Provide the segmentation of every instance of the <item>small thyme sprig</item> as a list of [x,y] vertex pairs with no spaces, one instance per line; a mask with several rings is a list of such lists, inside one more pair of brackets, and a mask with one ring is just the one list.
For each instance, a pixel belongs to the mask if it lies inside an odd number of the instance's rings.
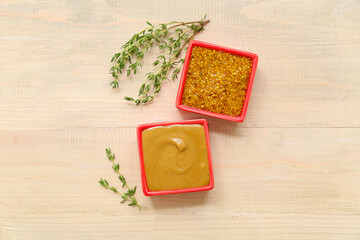
[[[176,79],[181,67],[184,62],[184,58],[177,61],[177,59],[185,48],[190,40],[194,38],[195,35],[204,30],[204,26],[211,21],[206,19],[206,14],[205,17],[199,21],[185,22],[179,22],[175,21],[168,23],[153,26],[150,22],[146,22],[149,26],[135,35],[121,47],[121,51],[115,54],[111,60],[115,65],[111,67],[110,72],[114,78],[110,85],[114,88],[118,88],[119,84],[118,79],[120,74],[125,70],[128,77],[131,73],[136,74],[138,69],[142,67],[141,61],[144,57],[145,53],[148,49],[153,47],[154,43],[159,44],[159,49],[168,53],[168,57],[164,54],[159,55],[153,63],[155,70],[146,74],[147,78],[140,88],[139,93],[137,98],[129,97],[124,97],[125,100],[134,102],[137,106],[143,103],[151,102],[156,94],[161,90],[162,81],[169,80],[168,75],[172,71],[171,80]],[[132,62],[132,58],[136,58],[135,62]]]
[[107,158],[112,162],[113,166],[112,165],[113,170],[117,173],[118,177],[122,184],[122,188],[126,187],[127,188],[127,192],[123,193],[119,192],[118,189],[110,185],[106,179],[100,178],[99,182],[101,186],[112,191],[117,194],[120,194],[123,200],[120,202],[123,203],[126,201],[127,201],[131,202],[127,205],[130,206],[137,206],[140,211],[142,210],[140,209],[146,209],[146,207],[144,206],[139,205],[135,196],[136,190],[137,187],[131,188],[128,185],[125,178],[119,171],[120,168],[119,163],[115,163],[115,154],[112,153],[110,148],[106,148]]

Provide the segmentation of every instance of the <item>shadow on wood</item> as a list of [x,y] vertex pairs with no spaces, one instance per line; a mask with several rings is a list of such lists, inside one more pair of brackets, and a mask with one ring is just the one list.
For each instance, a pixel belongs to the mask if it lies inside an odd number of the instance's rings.
[[207,202],[209,193],[208,191],[204,191],[202,192],[198,192],[186,193],[169,195],[155,196],[150,197],[151,201],[151,205],[150,208],[159,209],[186,207],[194,207],[196,206],[205,204]]

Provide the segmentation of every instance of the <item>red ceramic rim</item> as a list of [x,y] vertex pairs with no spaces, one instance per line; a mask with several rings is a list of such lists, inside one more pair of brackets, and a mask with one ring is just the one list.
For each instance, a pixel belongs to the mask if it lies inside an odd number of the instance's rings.
[[[197,119],[195,120],[178,121],[170,122],[164,122],[144,124],[137,126],[137,134],[138,146],[140,165],[141,176],[142,188],[144,195],[149,196],[182,193],[190,192],[205,191],[210,190],[214,188],[214,183],[211,153],[210,144],[208,126],[206,119]],[[210,179],[208,185],[200,187],[183,189],[170,190],[158,191],[152,191],[148,189],[145,172],[143,155],[142,138],[142,131],[148,128],[160,126],[179,125],[187,125],[190,124],[199,124],[203,125],[206,139],[209,167]]]
[[[246,114],[249,101],[254,78],[257,66],[258,61],[258,57],[256,54],[248,52],[216,45],[204,42],[193,40],[189,44],[185,59],[181,77],[178,90],[176,101],[176,107],[179,109],[208,116],[214,117],[231,121],[238,122],[242,122],[244,119]],[[189,64],[192,50],[194,46],[198,46],[216,50],[226,52],[233,54],[247,57],[251,58],[253,63],[246,94],[243,109],[239,116],[231,116],[223,114],[216,113],[187,106],[186,106],[181,103],[187,74]]]

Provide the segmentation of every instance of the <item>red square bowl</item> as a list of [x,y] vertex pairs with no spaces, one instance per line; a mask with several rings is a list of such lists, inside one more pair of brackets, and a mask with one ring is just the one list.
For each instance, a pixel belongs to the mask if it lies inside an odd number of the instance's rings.
[[[244,120],[246,113],[249,100],[253,82],[257,66],[258,58],[256,54],[235,49],[229,48],[208,43],[194,40],[189,43],[189,44],[185,59],[179,86],[176,101],[176,107],[179,109],[191,112],[209,116],[227,120],[237,122],[241,122]],[[229,53],[236,55],[252,58],[252,67],[249,80],[244,103],[243,108],[239,116],[233,116],[222,114],[217,113],[187,106],[182,104],[182,100],[186,79],[192,51],[195,46],[197,46]]]
[[[137,136],[140,165],[142,187],[144,195],[150,196],[181,193],[202,191],[213,190],[214,184],[211,155],[209,136],[208,125],[207,121],[204,119],[198,119],[194,120],[179,121],[169,122],[165,122],[144,124],[137,126]],[[209,170],[210,177],[208,185],[200,187],[183,189],[167,190],[157,191],[153,191],[149,190],[147,183],[144,162],[143,150],[142,135],[143,130],[154,127],[162,126],[177,125],[188,125],[190,124],[198,124],[203,125],[204,129],[207,147],[207,151]]]

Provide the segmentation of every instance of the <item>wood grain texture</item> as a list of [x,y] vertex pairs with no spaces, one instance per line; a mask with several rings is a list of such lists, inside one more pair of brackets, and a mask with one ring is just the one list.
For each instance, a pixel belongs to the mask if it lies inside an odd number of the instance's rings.
[[[237,239],[360,239],[360,2],[356,0],[342,1],[217,1],[213,0],[157,1],[104,0],[94,1],[2,0],[0,7],[0,240],[27,239],[125,239]],[[108,87],[112,77],[108,74],[112,55],[133,33],[142,29],[146,20],[156,23],[178,20],[197,20],[206,13],[212,21],[196,39],[258,53],[259,63],[247,115],[244,123],[238,124],[205,117],[209,123],[214,168],[215,188],[208,192],[156,197],[146,197],[139,191],[137,195],[140,202],[148,206],[149,210],[141,212],[120,204],[118,196],[103,190],[96,182],[98,178],[105,177],[112,182],[117,181],[104,154],[104,148],[110,146],[119,158],[121,167],[131,185],[141,186],[137,151],[135,128],[139,123],[198,118],[202,116],[175,110],[175,97],[178,81],[166,83],[154,102],[146,106],[136,107],[123,101],[123,97],[136,92],[147,71],[151,69],[150,62],[146,62],[140,73],[129,79],[122,79],[120,89],[114,90]],[[155,50],[145,58],[151,60],[157,55]]]

